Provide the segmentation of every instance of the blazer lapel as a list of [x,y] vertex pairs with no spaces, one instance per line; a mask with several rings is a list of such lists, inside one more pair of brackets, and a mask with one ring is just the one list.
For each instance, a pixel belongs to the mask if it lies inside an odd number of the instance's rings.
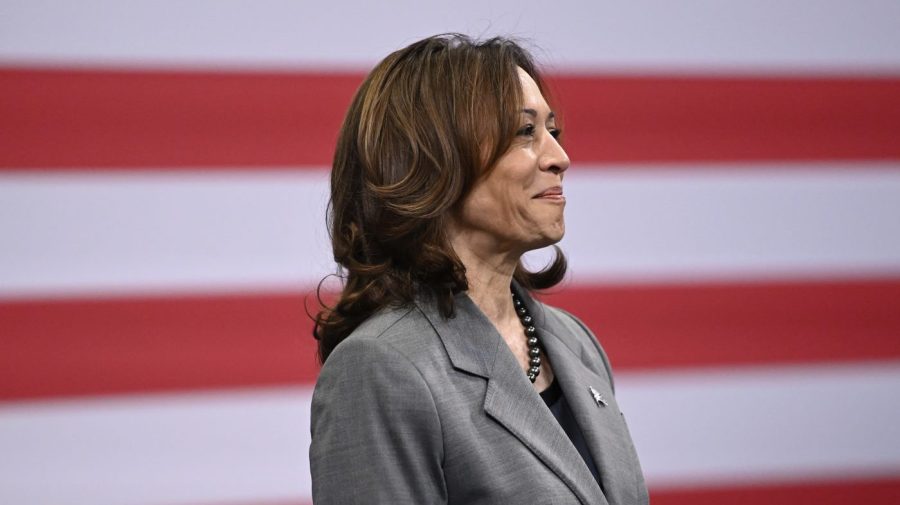
[[591,473],[559,424],[537,393],[510,351],[505,347],[498,352],[493,373],[489,381],[484,406],[485,412],[509,430],[554,472],[578,497],[583,504],[608,504]]
[[[633,468],[634,449],[608,379],[592,371],[583,361],[581,348],[567,329],[567,325],[554,314],[549,316],[542,310],[532,311],[539,326],[539,333],[557,380],[583,434],[598,470],[605,496],[611,504],[643,502],[643,487],[641,471]],[[597,401],[594,393],[599,393],[601,401]]]
[[467,295],[461,294],[456,297],[456,316],[447,321],[429,304],[420,303],[419,307],[430,321],[442,340],[454,367],[485,378],[488,382],[484,405],[485,413],[503,426],[528,448],[568,486],[584,505],[607,504],[605,497],[579,454],[542,400],[493,325]]

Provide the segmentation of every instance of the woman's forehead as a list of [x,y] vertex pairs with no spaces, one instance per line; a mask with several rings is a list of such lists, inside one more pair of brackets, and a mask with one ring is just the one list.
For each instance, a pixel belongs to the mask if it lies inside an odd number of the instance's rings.
[[522,113],[538,116],[545,116],[552,117],[553,115],[535,80],[523,69],[517,68],[522,89],[523,107]]

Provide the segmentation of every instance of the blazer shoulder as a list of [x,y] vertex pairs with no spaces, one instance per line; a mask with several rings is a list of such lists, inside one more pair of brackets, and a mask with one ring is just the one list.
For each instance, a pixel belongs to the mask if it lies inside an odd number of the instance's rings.
[[375,342],[383,347],[396,349],[412,362],[418,361],[418,357],[423,354],[431,354],[441,348],[437,345],[437,334],[422,312],[413,304],[408,305],[385,307],[371,316],[358,327],[343,341],[335,349],[334,353],[339,353],[342,346],[349,342],[370,341]]

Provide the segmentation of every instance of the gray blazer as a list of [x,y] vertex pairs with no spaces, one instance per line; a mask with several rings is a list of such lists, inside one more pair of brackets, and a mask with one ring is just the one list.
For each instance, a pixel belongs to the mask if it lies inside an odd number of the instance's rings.
[[[499,333],[466,294],[456,296],[456,316],[445,320],[433,305],[420,300],[413,306],[384,310],[366,321],[335,349],[321,370],[312,400],[310,457],[313,499],[317,505],[388,504],[646,504],[649,500],[641,469],[624,419],[615,400],[612,376],[606,355],[588,329],[569,313],[544,305],[518,289],[536,322],[538,333],[556,377],[584,435],[602,480],[602,490],[569,439],[535,390]],[[608,406],[596,401],[590,387],[600,394]]]

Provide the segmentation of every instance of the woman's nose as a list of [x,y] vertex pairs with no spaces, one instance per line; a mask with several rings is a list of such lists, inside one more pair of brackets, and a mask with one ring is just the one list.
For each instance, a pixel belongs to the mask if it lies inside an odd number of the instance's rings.
[[549,171],[559,175],[569,169],[570,161],[564,149],[556,138],[548,135],[548,139],[544,144],[544,148],[543,159],[541,165],[541,170]]

